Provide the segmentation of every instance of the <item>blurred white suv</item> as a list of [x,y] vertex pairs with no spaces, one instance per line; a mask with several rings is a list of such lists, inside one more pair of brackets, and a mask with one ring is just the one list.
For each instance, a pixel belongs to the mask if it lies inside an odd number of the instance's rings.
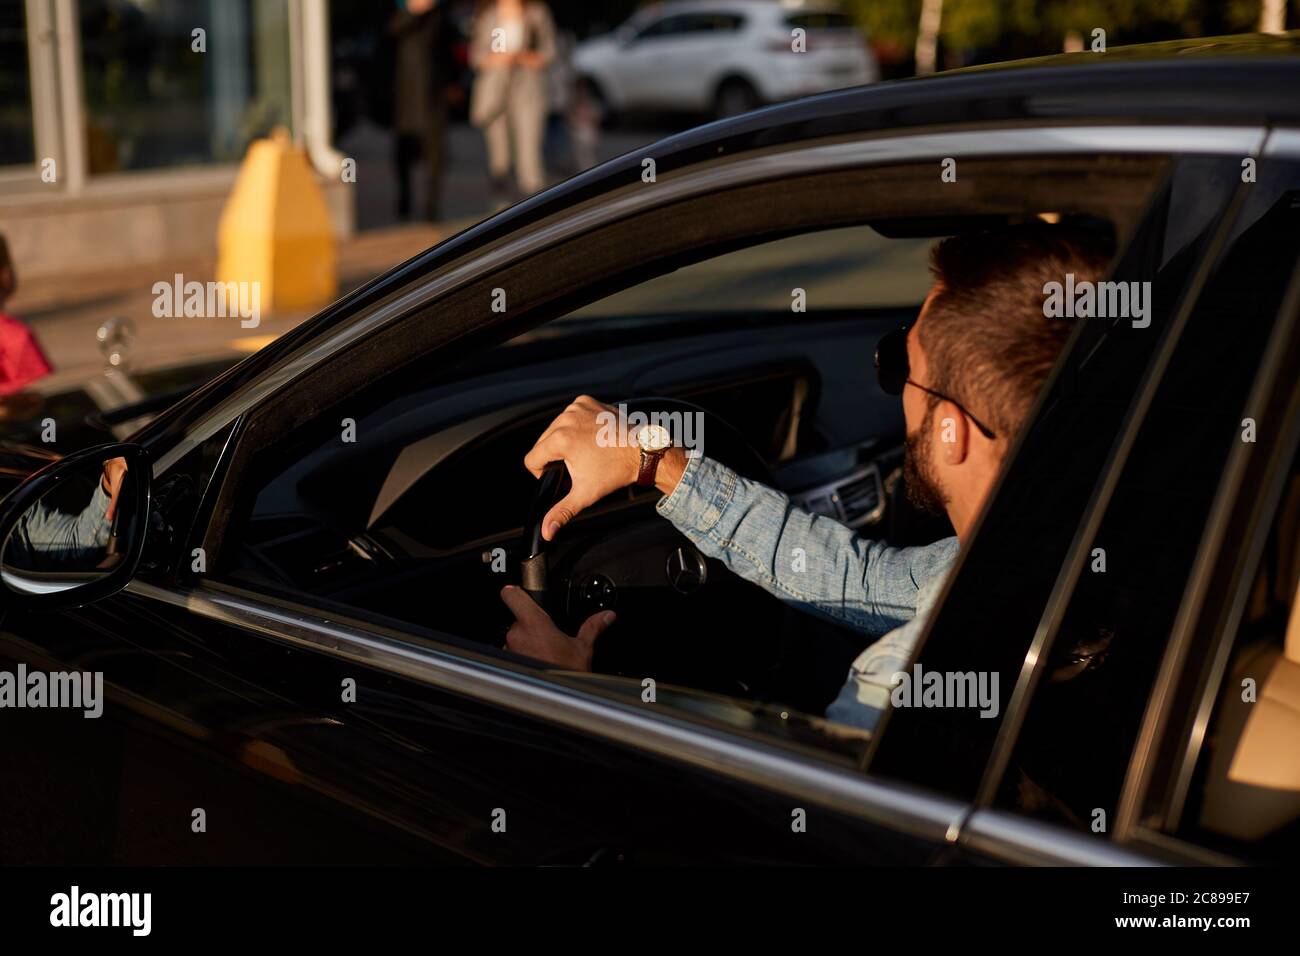
[[719,116],[733,115],[761,105],[827,90],[863,84],[878,80],[878,67],[860,27],[830,4],[789,0],[676,0],[645,7],[615,32],[586,41],[575,49],[574,66],[580,81],[601,106],[610,111],[639,110],[703,112]]

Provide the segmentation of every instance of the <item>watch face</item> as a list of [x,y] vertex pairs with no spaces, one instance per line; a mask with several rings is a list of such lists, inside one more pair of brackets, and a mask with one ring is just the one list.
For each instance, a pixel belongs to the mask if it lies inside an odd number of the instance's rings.
[[664,426],[656,424],[648,424],[638,429],[635,436],[638,446],[644,451],[648,452],[663,451],[670,447],[672,443],[671,435]]

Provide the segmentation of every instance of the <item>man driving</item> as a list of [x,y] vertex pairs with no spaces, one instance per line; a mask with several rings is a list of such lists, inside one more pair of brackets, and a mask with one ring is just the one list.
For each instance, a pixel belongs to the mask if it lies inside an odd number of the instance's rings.
[[[1005,457],[1070,332],[1070,320],[1044,315],[1044,286],[1073,274],[1076,283],[1099,281],[1110,257],[1107,242],[1086,231],[1039,223],[954,236],[937,243],[930,253],[933,284],[914,324],[883,336],[877,348],[877,370],[882,390],[902,397],[906,430],[904,476],[907,498],[918,508],[947,515],[956,535],[919,547],[899,548],[861,537],[834,519],[799,509],[785,494],[743,477],[719,463],[676,446],[661,450],[646,441],[601,442],[596,439],[613,408],[581,395],[547,427],[523,462],[537,478],[549,462],[563,460],[571,477],[572,489],[543,518],[543,536],[549,541],[582,510],[624,486],[650,480],[663,494],[656,509],[702,552],[781,599],[877,639],[854,660],[844,686],[825,714],[831,720],[872,730],[889,701],[894,673],[906,670],[925,620],[995,481]],[[595,639],[614,621],[613,611],[597,612],[572,637],[562,633],[522,588],[507,586],[501,596],[517,619],[506,639],[510,650],[567,668],[590,670]],[[796,571],[790,558],[802,548],[807,565]]]

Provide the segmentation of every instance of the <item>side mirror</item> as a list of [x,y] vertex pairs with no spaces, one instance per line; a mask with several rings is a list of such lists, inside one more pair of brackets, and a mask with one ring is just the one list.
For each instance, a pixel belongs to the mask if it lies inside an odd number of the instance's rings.
[[151,467],[143,447],[128,442],[99,446],[72,454],[38,471],[0,503],[0,601],[44,608],[86,605],[121,590],[135,573],[144,547],[150,501]]

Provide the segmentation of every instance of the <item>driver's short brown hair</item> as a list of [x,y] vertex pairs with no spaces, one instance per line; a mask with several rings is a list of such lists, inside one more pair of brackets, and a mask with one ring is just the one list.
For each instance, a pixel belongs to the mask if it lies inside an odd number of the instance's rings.
[[1109,236],[1077,227],[1032,223],[958,235],[942,240],[931,249],[930,266],[936,285],[925,319],[918,330],[926,357],[930,388],[956,398],[1000,437],[1014,438],[1072,329],[1072,319],[1046,317],[1044,284],[1064,281],[1069,272],[1077,281],[1100,281],[1114,252]]

